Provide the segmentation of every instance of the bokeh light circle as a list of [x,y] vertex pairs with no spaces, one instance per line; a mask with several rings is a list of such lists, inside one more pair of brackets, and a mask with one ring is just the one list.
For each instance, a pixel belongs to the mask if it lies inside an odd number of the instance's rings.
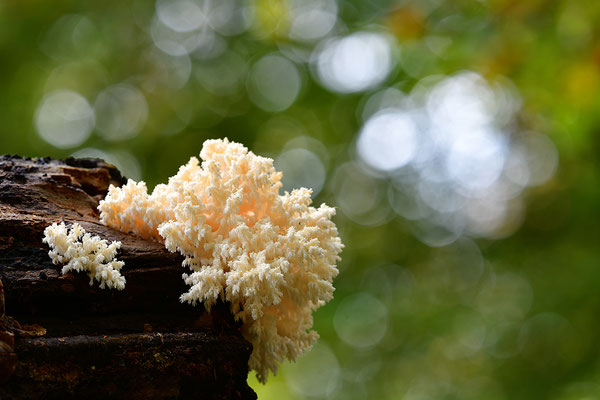
[[384,110],[371,118],[366,122],[360,134],[357,144],[357,148],[358,154],[362,160],[370,166],[378,170],[383,171],[390,172],[403,166],[410,162],[418,148],[418,133],[416,125],[408,113],[396,110]]
[[333,91],[347,93],[362,91],[376,86],[385,80],[392,68],[392,53],[390,39],[384,35],[372,32],[358,32],[345,37],[327,40],[322,46],[321,50],[316,54],[316,70],[319,79],[324,86]]
[[71,148],[81,145],[89,137],[94,126],[95,119],[93,110],[87,100],[83,96],[73,91],[65,90],[61,90],[49,94],[42,101],[35,114],[35,122],[36,128],[39,134],[45,141],[58,148]]
[[141,91],[133,86],[126,84],[119,84],[111,86],[100,92],[95,101],[94,107],[96,118],[96,125],[97,129],[104,138],[111,141],[128,139],[136,136],[143,127],[146,122],[148,115],[148,106],[145,97]]
[[274,112],[282,111],[290,107],[294,102],[299,94],[302,82],[298,69],[294,63],[286,58],[275,54],[271,54],[264,57],[257,61],[252,67],[248,84],[248,92],[251,100],[259,107],[267,111]]

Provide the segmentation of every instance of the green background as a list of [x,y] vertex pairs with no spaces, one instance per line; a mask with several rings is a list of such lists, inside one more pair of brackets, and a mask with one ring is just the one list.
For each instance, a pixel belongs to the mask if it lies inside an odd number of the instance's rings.
[[[257,154],[274,158],[287,188],[303,183],[316,188],[314,202],[337,207],[336,222],[345,245],[334,300],[316,312],[314,327],[322,335],[316,348],[294,364],[287,363],[262,387],[251,374],[249,381],[261,399],[600,399],[599,317],[600,256],[598,231],[600,195],[600,2],[567,0],[283,1],[44,1],[0,1],[0,153],[34,156],[101,156],[120,167],[126,176],[147,181],[150,187],[167,180],[190,157],[198,154],[205,139],[226,137],[242,143]],[[403,122],[386,130],[369,122],[386,113]]]

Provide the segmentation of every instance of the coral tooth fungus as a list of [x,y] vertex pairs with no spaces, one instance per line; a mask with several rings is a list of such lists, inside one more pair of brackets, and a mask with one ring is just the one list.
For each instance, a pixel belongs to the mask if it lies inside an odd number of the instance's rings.
[[254,345],[248,366],[256,371],[260,381],[265,382],[270,371],[276,373],[279,363],[286,359],[293,360],[311,347],[319,336],[312,329],[312,312],[332,298],[334,290],[332,280],[338,273],[336,265],[343,247],[336,226],[331,220],[335,213],[334,209],[323,204],[318,208],[311,207],[311,190],[303,188],[279,195],[282,174],[274,169],[273,160],[255,155],[242,145],[224,140],[206,140],[200,155],[202,163],[194,156],[165,184],[158,185],[150,195],[144,182],[137,183],[131,180],[121,188],[111,186],[106,197],[98,206],[102,223],[114,228],[164,242],[167,250],[179,252],[186,257],[183,263],[191,271],[182,275],[190,290],[180,296],[181,301],[195,304],[202,301],[207,311],[219,298],[230,303],[232,313],[243,322],[243,335]]

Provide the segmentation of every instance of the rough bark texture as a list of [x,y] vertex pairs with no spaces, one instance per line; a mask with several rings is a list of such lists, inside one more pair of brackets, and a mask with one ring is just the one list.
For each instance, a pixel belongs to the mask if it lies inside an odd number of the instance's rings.
[[[187,289],[182,280],[181,255],[166,252],[164,245],[111,229],[98,223],[97,203],[106,194],[109,184],[121,185],[125,181],[115,167],[93,159],[69,159],[62,161],[0,156],[0,279],[4,287],[4,303],[0,302],[0,382],[0,399],[23,399],[119,398],[136,399],[254,399],[256,394],[246,385],[247,363],[252,347],[241,337],[239,324],[234,321],[225,304],[219,304],[208,314],[202,308],[179,303],[178,296]],[[48,247],[42,243],[43,231],[50,224],[63,221],[68,224],[77,222],[87,231],[110,241],[117,240],[123,242],[117,258],[125,262],[122,272],[127,281],[124,291],[99,289],[97,282],[91,287],[87,275],[70,273],[63,276],[48,256]]]

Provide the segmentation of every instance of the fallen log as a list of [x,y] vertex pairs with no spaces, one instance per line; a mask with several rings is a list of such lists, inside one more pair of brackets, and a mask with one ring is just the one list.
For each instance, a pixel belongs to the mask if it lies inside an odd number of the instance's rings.
[[[15,156],[0,156],[0,277],[4,291],[0,298],[0,398],[21,399],[119,398],[136,399],[253,399],[257,397],[246,383],[251,346],[240,334],[240,325],[231,317],[226,304],[217,304],[209,314],[202,308],[180,303],[178,297],[187,289],[182,279],[182,256],[167,251],[162,244],[117,231],[98,223],[97,203],[105,196],[110,184],[120,185],[125,182],[116,168],[97,159],[32,159]],[[122,241],[118,258],[126,263],[121,271],[128,282],[123,291],[100,289],[96,283],[90,287],[86,273],[61,275],[61,266],[53,265],[48,255],[48,248],[42,241],[44,228],[61,220],[69,225],[77,222],[88,232],[110,241]]]

